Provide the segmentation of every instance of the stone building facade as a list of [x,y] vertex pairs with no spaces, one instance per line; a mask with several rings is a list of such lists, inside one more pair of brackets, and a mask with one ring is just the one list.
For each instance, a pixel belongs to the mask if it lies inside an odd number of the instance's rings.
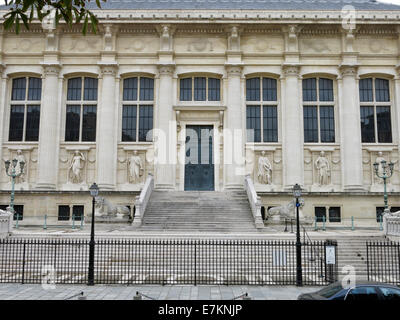
[[[383,206],[383,184],[375,176],[372,163],[382,158],[395,164],[394,173],[388,184],[390,206],[400,207],[400,38],[400,7],[355,0],[354,26],[346,24],[342,6],[333,1],[316,1],[311,9],[293,1],[293,7],[271,7],[274,2],[253,1],[254,9],[244,0],[227,9],[225,1],[166,1],[164,7],[146,8],[149,3],[112,1],[97,12],[100,22],[98,33],[83,36],[80,27],[53,26],[51,22],[33,26],[17,35],[12,31],[0,31],[0,160],[19,158],[26,162],[25,174],[16,182],[16,202],[25,217],[59,216],[61,209],[91,214],[91,200],[87,188],[96,181],[103,195],[116,204],[134,206],[134,200],[149,173],[153,174],[156,188],[162,190],[206,190],[223,191],[243,187],[244,176],[250,174],[265,208],[289,202],[292,197],[290,189],[297,183],[303,185],[305,202],[304,213],[310,216],[331,212],[332,219],[354,217],[375,220],[377,210]],[[0,204],[7,206],[11,184],[2,163],[0,170]],[[187,145],[193,142],[201,151],[194,157],[209,157],[207,166],[190,166]],[[206,132],[206,139],[188,138],[190,131],[196,133]]]

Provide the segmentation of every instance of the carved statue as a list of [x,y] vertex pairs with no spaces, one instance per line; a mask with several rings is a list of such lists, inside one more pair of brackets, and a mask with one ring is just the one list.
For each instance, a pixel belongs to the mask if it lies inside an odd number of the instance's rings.
[[[380,150],[380,152],[378,152],[378,156],[375,161],[375,162],[379,164],[378,168],[378,172],[379,176],[383,176],[384,172],[381,162],[384,161],[386,161],[384,157],[383,158],[383,154]],[[376,183],[381,184],[383,183],[383,179],[380,178],[375,175],[377,174],[374,174]]]
[[[295,204],[296,204],[295,200],[290,201],[287,205],[270,208],[268,211],[268,218],[277,215],[279,215],[284,218],[295,218],[296,214],[295,213]],[[304,199],[299,199],[300,204],[300,208],[304,206],[305,202],[304,203]],[[299,211],[299,216],[302,220],[304,218],[302,213],[300,209]]]
[[325,156],[325,152],[321,151],[319,156],[315,162],[315,166],[318,171],[319,184],[320,186],[329,184],[330,170],[330,166],[329,161]]
[[[121,215],[119,216],[126,215],[130,215],[130,211],[128,207],[120,205],[115,205],[103,197],[99,196],[95,198],[95,214],[98,216],[108,216],[108,215],[112,216]],[[107,207],[107,209],[104,208]]]
[[161,50],[168,51],[171,49],[170,46],[170,29],[168,26],[164,26],[162,27],[161,44]]
[[76,150],[70,162],[70,165],[68,171],[68,182],[70,181],[73,183],[81,183],[82,179],[81,172],[85,165],[86,160],[82,152],[80,152]]
[[[18,177],[16,177],[15,182],[18,183],[16,184],[25,182],[25,177],[27,165],[27,163],[23,154],[21,150],[17,150],[17,154],[16,158],[18,162],[15,168],[16,172],[16,174],[23,173]],[[25,163],[25,169],[21,171],[21,167],[20,163],[23,162]]]
[[229,50],[235,51],[240,50],[240,39],[238,29],[235,25],[231,30],[231,34],[229,38]]
[[272,174],[272,166],[269,160],[265,155],[265,151],[262,151],[260,158],[259,156],[258,165],[258,179],[260,183],[265,184],[271,184],[272,182],[272,178],[271,180]]
[[129,182],[132,183],[137,183],[142,175],[143,175],[143,164],[141,159],[139,155],[138,154],[137,150],[135,150],[132,156],[128,159],[129,175]]

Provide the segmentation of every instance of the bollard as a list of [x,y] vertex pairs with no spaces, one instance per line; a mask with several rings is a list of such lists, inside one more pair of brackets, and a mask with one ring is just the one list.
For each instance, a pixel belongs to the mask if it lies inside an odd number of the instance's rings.
[[43,229],[45,229],[46,231],[47,227],[47,214],[45,214],[44,219],[44,224]]
[[352,227],[351,225],[351,230],[354,231],[355,230],[354,221],[354,216],[352,216],[351,219]]
[[133,300],[142,300],[142,296],[138,293],[140,292],[136,292],[136,294],[133,298]]
[[249,293],[245,293],[245,297],[244,295],[243,300],[251,300],[251,297],[247,294]]
[[382,217],[383,219],[382,215],[379,216],[380,226],[380,231],[383,231],[383,222],[382,219],[383,221]]
[[326,226],[325,225],[326,221],[326,217],[324,215],[323,217],[323,231],[326,231]]
[[83,229],[84,217],[82,214],[81,218],[80,229],[82,230]]
[[315,227],[314,226],[314,231],[317,231],[318,229],[317,224],[318,218],[316,217],[314,217]]
[[16,223],[15,228],[18,229],[19,225],[18,226],[19,222],[19,214],[17,213],[15,214],[16,218]]
[[72,216],[72,229],[75,229],[75,217],[73,213]]
[[285,228],[284,232],[288,232],[287,223],[287,219],[285,219]]

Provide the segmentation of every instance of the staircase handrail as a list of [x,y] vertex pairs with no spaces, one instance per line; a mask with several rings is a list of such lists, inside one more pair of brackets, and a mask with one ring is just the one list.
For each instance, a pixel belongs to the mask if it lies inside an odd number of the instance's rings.
[[258,196],[253,182],[250,176],[251,175],[246,175],[245,180],[245,187],[254,220],[256,228],[261,229],[259,228],[264,228],[264,224],[262,219],[261,210],[261,206],[262,206],[260,197]]
[[154,189],[154,179],[153,174],[149,173],[142,190],[141,191],[140,195],[136,197],[135,202],[135,214],[133,219],[132,224],[137,227],[140,227],[143,221],[145,211],[151,195]]

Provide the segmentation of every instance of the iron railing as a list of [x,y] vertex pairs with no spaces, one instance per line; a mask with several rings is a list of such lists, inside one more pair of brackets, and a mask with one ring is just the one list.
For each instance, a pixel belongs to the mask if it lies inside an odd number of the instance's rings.
[[383,282],[391,284],[400,285],[400,243],[396,242],[388,241],[383,242],[367,242],[367,272],[368,280],[371,281]]
[[[239,285],[296,285],[296,248],[295,241],[239,240],[155,239],[97,239],[95,253],[95,284],[190,284],[197,285],[204,284]],[[87,283],[88,269],[89,243],[88,239],[10,239],[0,240],[0,283],[40,283],[47,282],[65,284],[80,284]],[[324,256],[326,243],[316,241],[302,243],[303,285],[325,285],[336,280],[336,275],[328,274],[325,263],[310,257]]]

